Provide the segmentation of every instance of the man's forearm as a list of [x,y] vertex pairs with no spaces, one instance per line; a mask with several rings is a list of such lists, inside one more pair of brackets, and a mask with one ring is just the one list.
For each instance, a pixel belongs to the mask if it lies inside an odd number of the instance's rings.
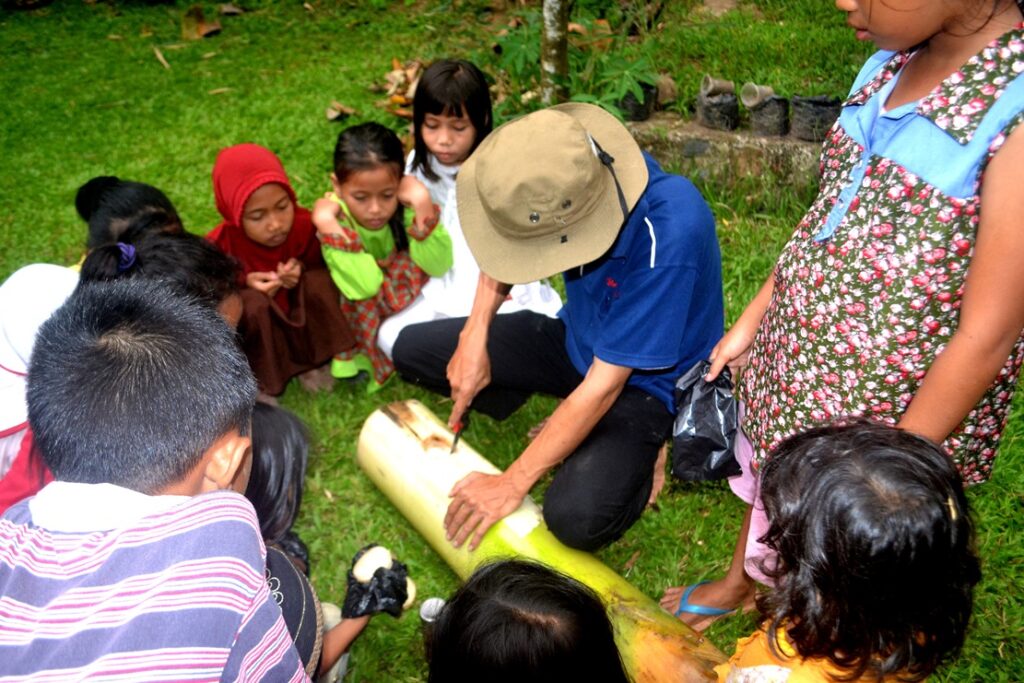
[[607,364],[595,359],[583,382],[556,408],[540,433],[508,469],[506,474],[525,495],[542,475],[574,452],[613,405],[621,393],[631,373],[631,369]]

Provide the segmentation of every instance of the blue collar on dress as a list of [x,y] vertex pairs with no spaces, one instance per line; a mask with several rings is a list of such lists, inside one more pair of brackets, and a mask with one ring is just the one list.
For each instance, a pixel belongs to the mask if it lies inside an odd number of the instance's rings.
[[[1024,72],[1024,21],[992,42],[943,81],[917,104],[916,113],[928,119],[962,145],[970,142],[986,112],[1015,78]],[[872,80],[848,97],[843,106],[862,105],[892,79],[909,60],[913,52],[900,52],[893,55]],[[980,94],[967,101],[960,101],[965,92],[976,90],[975,80],[985,81],[985,86]]]

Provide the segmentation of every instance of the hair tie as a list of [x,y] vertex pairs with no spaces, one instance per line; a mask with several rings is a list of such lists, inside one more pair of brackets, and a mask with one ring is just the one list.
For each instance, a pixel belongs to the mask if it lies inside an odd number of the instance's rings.
[[119,274],[124,272],[132,268],[136,261],[136,250],[133,245],[120,242],[116,242],[120,252],[120,256],[118,261],[117,270]]

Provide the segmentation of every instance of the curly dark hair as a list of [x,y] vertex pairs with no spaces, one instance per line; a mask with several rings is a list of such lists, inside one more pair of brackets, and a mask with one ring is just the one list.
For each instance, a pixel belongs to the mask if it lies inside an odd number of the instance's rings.
[[777,656],[780,629],[802,658],[826,658],[845,674],[840,681],[899,674],[902,680],[922,680],[961,650],[972,608],[972,591],[982,576],[974,549],[972,520],[959,475],[951,459],[938,445],[902,430],[874,422],[858,421],[808,430],[783,442],[764,465],[760,491],[770,526],[761,541],[777,552],[776,562],[765,562],[764,570],[777,585],[757,602],[768,623],[769,643]]

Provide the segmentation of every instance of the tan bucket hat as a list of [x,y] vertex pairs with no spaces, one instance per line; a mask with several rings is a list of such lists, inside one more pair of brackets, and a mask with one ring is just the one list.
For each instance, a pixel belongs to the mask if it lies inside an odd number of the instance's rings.
[[460,169],[457,180],[458,213],[466,241],[483,272],[502,282],[513,284],[533,281],[595,260],[611,247],[628,215],[648,185],[648,173],[641,150],[625,127],[613,116],[598,106],[571,102],[537,111],[502,125],[488,136]]

